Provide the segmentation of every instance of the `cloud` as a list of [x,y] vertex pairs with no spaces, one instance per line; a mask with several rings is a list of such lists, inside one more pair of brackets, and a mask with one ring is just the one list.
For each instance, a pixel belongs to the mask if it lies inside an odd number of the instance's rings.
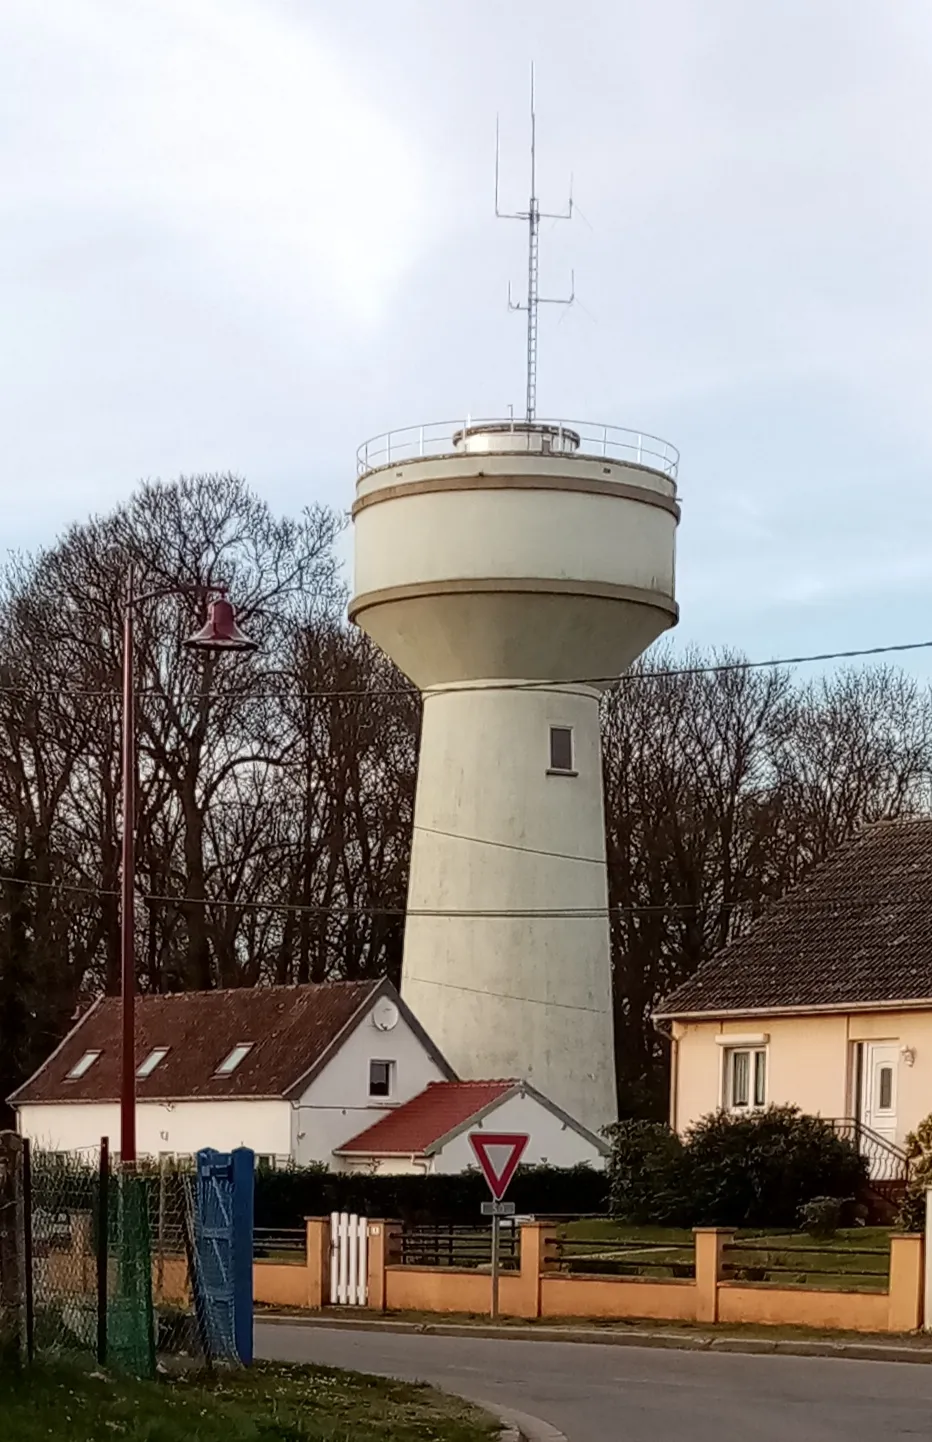
[[345,57],[317,37],[312,25],[300,24],[260,0],[37,0],[12,0],[0,18],[0,74],[4,79],[6,210],[37,222],[39,259],[44,267],[76,265],[76,278],[108,262],[108,239],[128,225],[162,244],[188,249],[207,272],[219,270],[247,308],[268,306],[307,317],[308,308],[333,312],[343,323],[372,325],[385,313],[401,276],[416,264],[424,239],[420,147],[364,87]]

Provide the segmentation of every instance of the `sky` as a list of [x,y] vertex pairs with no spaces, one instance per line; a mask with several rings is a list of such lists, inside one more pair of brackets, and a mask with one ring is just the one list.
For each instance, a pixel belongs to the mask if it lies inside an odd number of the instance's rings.
[[[501,113],[503,203],[527,205],[528,69],[536,64],[540,201],[550,211],[563,206],[572,172],[577,217],[542,229],[542,292],[562,295],[574,270],[579,305],[542,312],[538,413],[655,431],[680,448],[683,513],[678,542],[679,644],[737,648],[756,658],[932,638],[929,574],[932,569],[932,166],[932,7],[920,0],[387,0],[5,0],[0,10],[0,420],[4,468],[0,549],[29,549],[52,541],[70,522],[123,501],[140,480],[230,468],[282,512],[316,501],[349,508],[359,443],[390,428],[523,406],[524,320],[506,309],[508,280],[520,289],[526,266],[524,228],[493,217],[495,113]],[[925,678],[932,668],[922,653],[903,664]]]

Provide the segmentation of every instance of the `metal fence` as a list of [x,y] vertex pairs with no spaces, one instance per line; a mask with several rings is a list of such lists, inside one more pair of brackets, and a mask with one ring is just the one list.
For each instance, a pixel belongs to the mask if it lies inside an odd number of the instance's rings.
[[695,1279],[695,1253],[692,1241],[658,1240],[604,1236],[572,1236],[564,1231],[560,1238],[558,1256],[560,1270],[574,1274],[651,1278],[651,1280]]
[[105,1358],[141,1377],[154,1374],[157,1355],[180,1354],[203,1358],[189,1283],[193,1230],[193,1174],[179,1171],[125,1169],[111,1162],[105,1146],[97,1153],[34,1153],[31,1160],[31,1196],[26,1199],[31,1222],[31,1284],[35,1350],[40,1354]]
[[[849,1291],[885,1291],[889,1284],[890,1258],[890,1234],[868,1233],[862,1237],[853,1232],[841,1232],[833,1239],[820,1241],[806,1233],[787,1231],[746,1231],[737,1233],[725,1248],[722,1266],[723,1281],[756,1282]],[[695,1279],[695,1243],[691,1233],[669,1230],[665,1236],[644,1236],[645,1229],[627,1228],[606,1218],[561,1218],[558,1223],[558,1266],[561,1271],[575,1274],[646,1278],[658,1280]]]
[[819,1243],[805,1234],[789,1233],[756,1238],[752,1237],[736,1238],[724,1250],[722,1278],[727,1281],[759,1282],[847,1291],[885,1291],[889,1288],[890,1265],[890,1240],[888,1235],[871,1244],[853,1245],[849,1239]]
[[300,1265],[305,1265],[307,1257],[307,1228],[277,1228],[255,1227],[253,1233],[253,1258],[258,1261],[275,1261]]
[[[403,1265],[476,1269],[491,1268],[491,1226],[475,1227],[452,1224],[437,1224],[420,1226],[404,1226],[401,1236],[401,1261]],[[520,1233],[518,1225],[509,1225],[511,1219],[504,1219],[500,1234],[500,1263],[503,1270],[517,1270],[520,1264]]]
[[30,1355],[64,1356],[115,1365],[143,1378],[154,1375],[159,1358],[185,1357],[188,1363],[251,1360],[252,1308],[252,1153],[199,1153],[197,1164],[124,1167],[112,1163],[105,1141],[97,1152],[33,1153],[18,1137],[9,1154],[22,1155],[21,1200],[26,1349]]

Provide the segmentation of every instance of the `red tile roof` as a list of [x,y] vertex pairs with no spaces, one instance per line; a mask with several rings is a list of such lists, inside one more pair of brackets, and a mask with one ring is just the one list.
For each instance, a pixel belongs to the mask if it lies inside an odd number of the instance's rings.
[[[284,987],[265,987],[141,996],[136,1001],[136,1067],[157,1047],[169,1047],[168,1053],[148,1077],[136,1079],[139,1100],[272,1097],[285,1096],[320,1060],[364,1005],[386,989],[395,995],[387,982],[363,981]],[[47,1102],[115,1102],[120,1094],[120,999],[107,996],[92,1007],[38,1072],[11,1098],[16,1104]],[[254,1043],[233,1074],[216,1077],[215,1070],[238,1043]],[[67,1080],[67,1074],[87,1051],[102,1053],[82,1078]]]
[[456,1081],[432,1083],[421,1093],[405,1104],[393,1110],[373,1125],[335,1150],[339,1154],[381,1155],[385,1156],[421,1154],[433,1143],[462,1126],[519,1085],[515,1080],[492,1080],[488,1081]]

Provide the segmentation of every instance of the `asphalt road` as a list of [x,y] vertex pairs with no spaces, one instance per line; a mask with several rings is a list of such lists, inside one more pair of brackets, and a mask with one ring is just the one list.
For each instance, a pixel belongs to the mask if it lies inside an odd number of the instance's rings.
[[932,1365],[881,1363],[812,1358],[697,1353],[612,1346],[426,1336],[259,1324],[256,1331],[257,1355],[273,1360],[312,1362],[428,1382],[470,1398],[533,1414],[563,1431],[570,1442],[788,1442],[888,1442],[904,1438],[932,1439]]

